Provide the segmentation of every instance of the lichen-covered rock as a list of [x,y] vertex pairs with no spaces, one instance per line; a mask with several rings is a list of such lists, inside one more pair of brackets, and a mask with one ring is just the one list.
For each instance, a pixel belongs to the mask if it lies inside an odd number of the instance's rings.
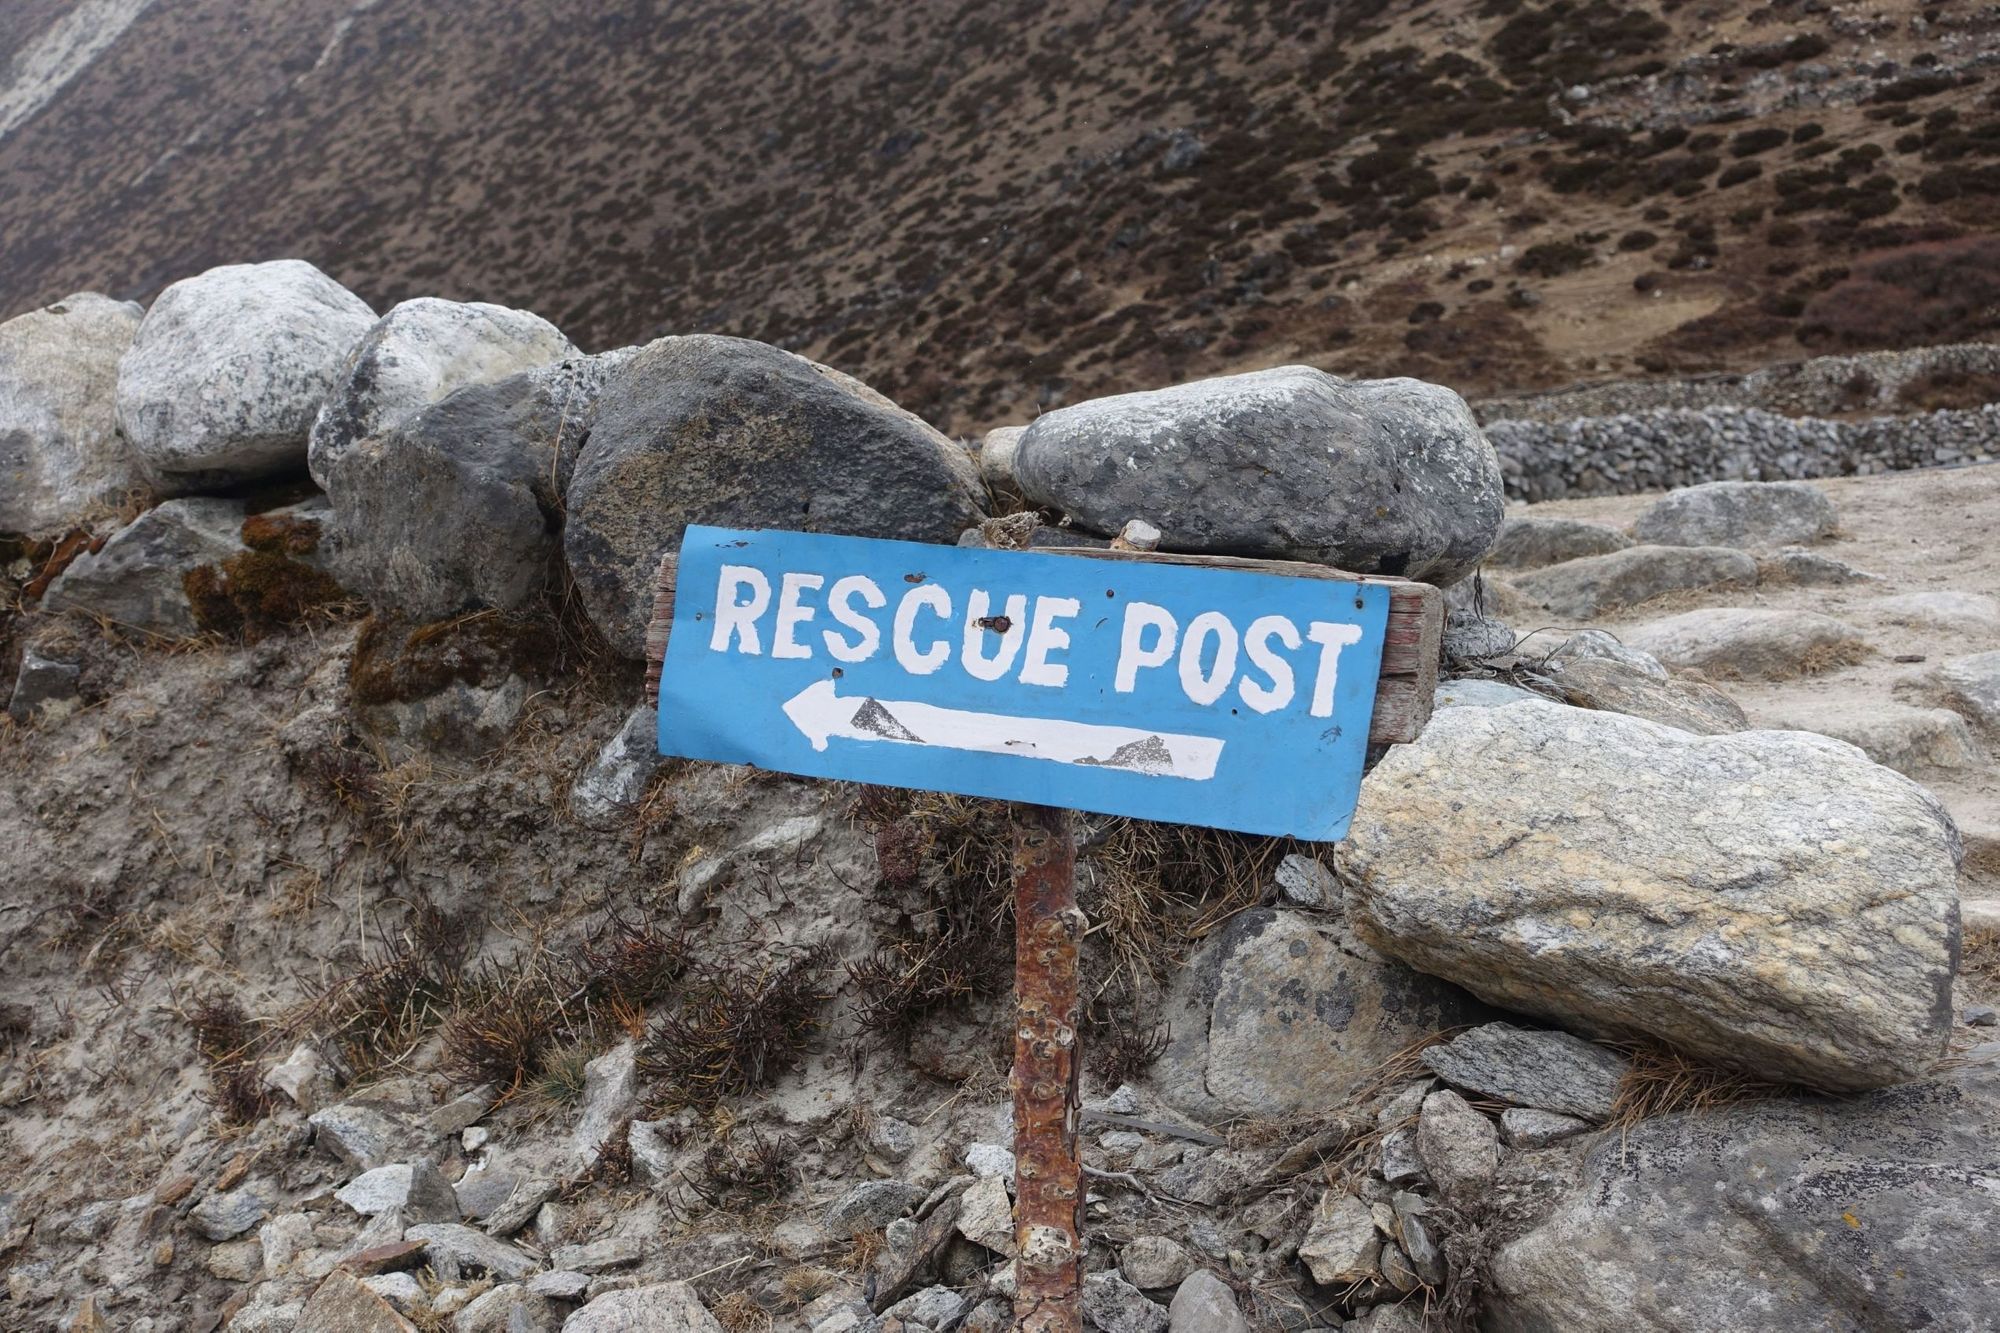
[[1160,549],[1307,560],[1362,573],[1400,575],[1445,586],[1469,574],[1492,546],[1503,517],[1502,479],[1497,458],[1462,399],[1447,388],[1411,379],[1345,380],[1308,367],[1288,366],[1086,402],[1042,415],[1019,437],[1006,459],[1015,486],[1030,503],[1058,510],[1087,531],[1111,537],[1130,519],[1143,519],[1164,533]]
[[40,535],[57,531],[96,508],[113,506],[146,482],[138,460],[117,433],[115,399],[119,360],[130,346],[143,312],[138,305],[82,292],[0,324],[0,532]]
[[283,474],[304,468],[308,433],[347,353],[376,320],[368,306],[315,267],[297,259],[223,266],[169,285],[148,310],[120,366],[116,392],[118,425],[147,468],[165,486],[189,490]]
[[598,392],[615,359],[582,358],[468,386],[406,416],[398,424],[350,444],[321,460],[335,514],[336,565],[344,581],[380,609],[431,620],[474,608],[516,610],[532,602],[545,587],[560,555],[561,494],[592,423]]
[[1210,938],[1176,977],[1165,1008],[1171,1042],[1152,1072],[1168,1101],[1193,1114],[1279,1115],[1326,1110],[1343,1103],[1389,1059],[1427,1034],[1483,1017],[1479,1006],[1458,989],[1379,957],[1370,949],[1340,938],[1335,928],[1319,918],[1288,911],[1257,909],[1241,913]]
[[1744,552],[1718,547],[1686,547],[1643,545],[1556,564],[1514,576],[1513,586],[1560,616],[1589,619],[1673,593],[1756,583],[1757,562]]
[[1818,613],[1794,609],[1721,607],[1691,611],[1661,619],[1633,630],[1628,637],[1632,645],[1674,668],[1693,668],[1715,678],[1781,680],[1851,663],[1867,655],[1867,641],[1860,631],[1836,619]]
[[1803,482],[1765,482],[1719,481],[1673,491],[1641,512],[1633,526],[1634,534],[1642,543],[1677,546],[1712,546],[1768,548],[1816,541],[1834,530],[1836,516],[1833,504],[1819,488]]
[[586,608],[615,648],[628,657],[642,656],[658,564],[690,523],[777,528],[951,544],[984,514],[984,494],[971,458],[957,444],[858,381],[780,349],[741,339],[700,335],[664,338],[634,353],[607,381],[587,446],[568,487],[564,550]]
[[186,575],[201,566],[220,564],[241,552],[245,505],[239,500],[205,497],[166,501],[112,534],[98,552],[79,555],[51,585],[43,604],[50,610],[78,609],[127,627],[164,635],[193,635],[199,628],[185,585]]
[[1956,829],[1931,794],[1841,742],[1801,733],[1753,731],[1706,738],[1615,714],[1525,702],[1499,709],[1454,709],[1436,715],[1418,742],[1393,749],[1364,782],[1342,866],[1349,920],[1369,943],[1416,968],[1454,981],[1488,1001],[1596,1035],[1652,1035],[1712,1061],[1835,1089],[1869,1088],[1918,1076],[1944,1050],[1959,943],[1956,878],[1961,851]]
[[1630,538],[1612,528],[1571,519],[1517,516],[1504,519],[1498,538],[1487,558],[1492,565],[1519,570],[1526,570],[1623,549],[1633,544]]
[[576,356],[578,351],[555,326],[531,312],[480,302],[464,303],[426,297],[401,302],[367,330],[345,356],[336,381],[314,419],[309,437],[308,462],[312,476],[324,488],[336,458],[357,443],[391,427],[465,386],[488,383]]
[[1543,1222],[1501,1250],[1492,1265],[1488,1327],[1507,1333],[1560,1329],[1568,1333],[1787,1333],[1806,1328],[1974,1330],[2000,1326],[2000,1289],[1990,1279],[2000,1267],[2000,1196],[1988,1186],[2000,1155],[2000,1066],[1987,1046],[1968,1065],[1932,1079],[1855,1098],[1787,1097],[1656,1118],[1608,1136],[1587,1155],[1579,1183]]

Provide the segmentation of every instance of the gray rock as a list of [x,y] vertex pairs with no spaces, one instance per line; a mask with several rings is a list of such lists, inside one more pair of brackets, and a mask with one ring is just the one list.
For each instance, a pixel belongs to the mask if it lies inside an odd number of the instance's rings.
[[1493,1123],[1448,1088],[1426,1096],[1416,1131],[1416,1147],[1429,1176],[1446,1198],[1459,1198],[1475,1193],[1492,1180],[1499,1167],[1499,1143]]
[[1196,1261],[1182,1246],[1167,1237],[1142,1234],[1123,1245],[1119,1255],[1119,1269],[1128,1282],[1141,1289],[1163,1289],[1178,1286],[1196,1269]]
[[1720,547],[1692,547],[1641,545],[1599,556],[1586,557],[1518,574],[1512,581],[1515,587],[1559,616],[1588,619],[1633,606],[1673,593],[1754,584],[1757,576],[1756,560],[1743,552]]
[[531,1175],[517,1180],[502,1202],[485,1213],[483,1219],[484,1228],[489,1234],[504,1237],[513,1235],[537,1217],[543,1207],[557,1192],[557,1183]]
[[1962,1014],[1962,1020],[1967,1027],[1992,1027],[2000,1023],[2000,1009],[1987,1005],[1970,1005],[1965,1008]]
[[1590,629],[1577,632],[1543,630],[1526,637],[1517,648],[1522,659],[1538,659],[1537,665],[1548,667],[1565,667],[1580,660],[1601,660],[1612,661],[1659,680],[1667,680],[1670,675],[1665,665],[1651,655],[1624,643],[1604,630]]
[[1631,546],[1633,542],[1622,533],[1601,525],[1569,519],[1520,516],[1505,518],[1497,539],[1487,558],[1492,565],[1520,570],[1533,569],[1584,557],[1605,554]]
[[596,1297],[568,1318],[563,1327],[565,1333],[726,1333],[720,1323],[708,1312],[688,1282],[672,1282],[612,1292]]
[[487,383],[576,356],[578,350],[551,324],[530,312],[479,302],[463,303],[425,297],[401,302],[370,327],[345,355],[335,382],[317,413],[310,432],[308,462],[312,476],[324,489],[337,458],[360,441],[392,428],[462,387]]
[[1221,1113],[1275,1115],[1326,1110],[1341,1104],[1390,1058],[1430,1032],[1476,1019],[1479,1009],[1463,993],[1361,949],[1345,947],[1318,918],[1287,911],[1256,909],[1239,914],[1208,939],[1174,980],[1164,1013],[1171,1032],[1168,1049],[1152,1069],[1168,1103],[1199,1117]]
[[1640,543],[1682,546],[1775,547],[1815,541],[1829,534],[1837,523],[1834,506],[1821,489],[1803,482],[1758,482],[1721,481],[1673,491],[1641,512],[1632,528]]
[[581,1112],[570,1139],[569,1156],[572,1169],[582,1171],[594,1164],[600,1151],[622,1122],[629,1120],[638,1102],[635,1042],[628,1039],[586,1063]]
[[1491,1268],[1494,1327],[1512,1332],[1557,1328],[1578,1333],[1664,1333],[1695,1329],[1782,1333],[1805,1328],[1970,1330],[2000,1326],[2000,1291],[1989,1279],[2000,1263],[2000,1198],[1987,1186],[2000,1148],[2000,1071],[1988,1054],[1927,1081],[1848,1099],[1802,1096],[1756,1101],[1652,1119],[1605,1139],[1586,1157],[1580,1181],[1545,1221],[1498,1253]]
[[1720,689],[1701,680],[1660,678],[1622,662],[1600,658],[1563,659],[1547,664],[1543,676],[1564,702],[1579,707],[1627,714],[1700,735],[1718,735],[1749,729],[1749,719],[1740,706]]
[[120,366],[116,390],[118,426],[150,472],[168,486],[192,489],[288,473],[304,468],[308,435],[320,406],[340,375],[341,360],[376,320],[367,305],[310,264],[294,259],[223,267],[168,285],[145,315]]
[[643,1246],[636,1236],[609,1236],[585,1243],[557,1247],[550,1253],[549,1261],[555,1268],[587,1273],[594,1273],[638,1263],[643,1256]]
[[453,1277],[468,1269],[486,1272],[503,1281],[518,1281],[539,1268],[537,1260],[525,1251],[473,1228],[459,1223],[430,1223],[408,1227],[405,1239],[424,1242],[426,1256],[433,1266]]
[[965,1309],[965,1299],[948,1286],[934,1285],[914,1293],[893,1304],[882,1313],[887,1317],[899,1319],[926,1329],[944,1329]]
[[1962,716],[1948,709],[1918,708],[1886,701],[1875,701],[1864,712],[1819,708],[1775,711],[1766,724],[1775,729],[1812,731],[1854,744],[1879,763],[1914,777],[1932,769],[1984,769],[1987,757]]
[[1434,711],[1464,707],[1479,708],[1498,707],[1526,701],[1547,702],[1546,695],[1504,681],[1472,678],[1441,681],[1434,692]]
[[424,1303],[423,1290],[415,1277],[408,1273],[396,1272],[362,1278],[361,1282],[366,1289],[383,1299],[400,1312],[407,1314]]
[[1420,1281],[1434,1287],[1443,1287],[1448,1273],[1447,1263],[1427,1220],[1430,1206],[1422,1197],[1408,1192],[1397,1192],[1391,1199],[1396,1239]]
[[976,1180],[960,1194],[957,1227],[960,1234],[969,1241],[1007,1257],[1012,1257],[1017,1253],[1012,1212],[1012,1203],[1005,1184],[1000,1177],[987,1177]]
[[1789,731],[1701,737],[1614,714],[1521,703],[1501,709],[1454,709],[1435,716],[1418,742],[1393,749],[1365,780],[1342,865],[1348,919],[1372,945],[1425,971],[1454,980],[1490,1002],[1598,1035],[1652,1034],[1690,1053],[1759,1073],[1837,1088],[1863,1088],[1917,1077],[1942,1050],[1950,1025],[1950,988],[1958,946],[1956,879],[1961,847],[1953,825],[1931,794],[1838,741]]
[[823,1224],[838,1237],[880,1228],[909,1212],[925,1199],[927,1193],[922,1187],[900,1180],[875,1180],[853,1186],[839,1197],[827,1210]]
[[169,501],[149,510],[111,535],[98,552],[80,554],[51,585],[43,603],[50,610],[81,610],[127,627],[164,635],[190,635],[198,629],[184,585],[185,575],[200,566],[218,563],[244,550],[240,534],[246,511],[242,501],[212,498],[189,498]]
[[1502,1141],[1508,1146],[1521,1149],[1535,1149],[1545,1147],[1588,1131],[1592,1126],[1589,1121],[1572,1116],[1526,1107],[1511,1107],[1501,1113],[1500,1130]]
[[1231,1288],[1212,1272],[1201,1270],[1193,1274],[1180,1284],[1169,1307],[1169,1333],[1250,1333],[1250,1327],[1239,1309]]
[[1382,1241],[1367,1202],[1338,1190],[1326,1190],[1316,1205],[1306,1234],[1297,1251],[1318,1285],[1343,1287],[1375,1277]]
[[564,550],[586,608],[615,648],[628,657],[642,657],[657,567],[690,522],[749,528],[773,527],[948,544],[983,515],[984,499],[975,468],[963,448],[854,379],[770,346],[739,339],[701,335],[661,339],[636,353],[606,383],[587,447],[568,489]]
[[2000,599],[1988,594],[1949,590],[1939,590],[1900,594],[1872,599],[1867,606],[1892,622],[1927,628],[1942,628],[1975,635],[2000,632]]
[[39,719],[55,721],[72,711],[79,694],[81,667],[77,664],[47,656],[32,646],[24,646],[7,710],[10,717],[23,724]]
[[1880,580],[1878,576],[1865,572],[1834,558],[1797,546],[1786,546],[1759,561],[1759,581],[1763,584],[1790,584],[1810,586],[1841,586]]
[[1275,882],[1281,896],[1292,905],[1316,909],[1338,905],[1339,887],[1331,872],[1318,859],[1296,853],[1290,853],[1282,858],[1275,874]]
[[307,1123],[315,1132],[317,1143],[358,1174],[420,1155],[434,1137],[403,1110],[388,1105],[366,1102],[348,1102],[325,1107],[309,1116]]
[[675,1126],[672,1120],[644,1121],[635,1119],[630,1125],[628,1141],[632,1154],[634,1174],[639,1181],[657,1188],[666,1185],[672,1177],[677,1150],[672,1141]]
[[362,1172],[341,1188],[334,1191],[334,1198],[362,1216],[371,1217],[389,1210],[402,1208],[410,1192],[412,1165],[405,1163],[398,1163]]
[[116,432],[115,397],[119,360],[128,349],[143,313],[139,305],[85,292],[0,323],[0,532],[51,535],[95,510],[112,507],[147,484],[138,460]]
[[495,1287],[473,1298],[451,1318],[451,1333],[554,1333],[562,1324],[561,1318],[544,1297],[521,1284],[507,1283]]
[[528,1286],[530,1291],[548,1298],[570,1302],[582,1301],[591,1281],[587,1273],[558,1269],[537,1274],[529,1279]]
[[1446,663],[1475,663],[1507,655],[1515,650],[1516,636],[1510,627],[1503,622],[1470,611],[1448,610],[1440,648]]
[[634,708],[617,734],[612,737],[578,776],[570,791],[570,812],[577,821],[592,829],[606,830],[641,802],[653,777],[663,760],[658,748],[657,711],[652,705],[643,703]]
[[316,1048],[309,1043],[301,1043],[293,1049],[286,1059],[267,1071],[263,1080],[266,1087],[283,1094],[302,1110],[311,1113],[327,1102],[337,1090],[332,1075]]
[[1114,1272],[1108,1270],[1087,1274],[1084,1279],[1081,1303],[1085,1321],[1101,1333],[1165,1333],[1169,1326],[1168,1308],[1153,1301]]
[[1711,608],[1682,613],[1637,628],[1629,634],[1630,643],[1676,669],[1696,669],[1716,678],[1783,680],[1856,661],[1868,653],[1866,639],[1858,630],[1830,617],[1808,611],[1766,608]]
[[1630,1063],[1624,1057],[1564,1032],[1521,1028],[1507,1023],[1489,1023],[1462,1033],[1450,1042],[1426,1048],[1420,1056],[1426,1066],[1455,1086],[1536,1109],[1565,1113],[1595,1121],[1609,1120]]
[[961,1158],[969,1170],[978,1178],[999,1177],[1010,1183],[1013,1181],[1016,1162],[1013,1151],[998,1144],[980,1143],[968,1144]]
[[1163,532],[1162,549],[1284,558],[1325,563],[1359,573],[1402,575],[1445,586],[1471,572],[1493,543],[1502,520],[1502,481],[1498,460],[1461,398],[1443,387],[1409,379],[1350,382],[1303,366],[1289,366],[1087,402],[1040,415],[1017,441],[1010,459],[1013,483],[1030,504],[1062,512],[1084,530],[1108,537],[1139,517]]
[[1386,1133],[1381,1141],[1378,1169],[1384,1180],[1393,1186],[1411,1186],[1427,1181],[1427,1174],[1417,1150],[1415,1126],[1408,1126]]
[[2000,650],[1953,658],[1941,663],[1931,674],[1929,683],[1937,690],[1949,706],[1989,733],[2000,739]]
[[324,468],[336,519],[333,533],[339,577],[378,607],[427,621],[475,608],[519,609],[541,594],[559,556],[563,488],[592,424],[597,394],[608,369],[589,357],[467,387],[410,415],[392,428],[345,446]]
[[472,1089],[434,1108],[425,1118],[425,1127],[437,1137],[446,1137],[460,1133],[481,1120],[499,1099],[499,1090],[494,1085],[486,1084]]
[[899,1162],[907,1158],[918,1146],[919,1138],[917,1129],[905,1121],[890,1115],[874,1115],[869,1120],[865,1138],[868,1151],[876,1157],[888,1162]]
[[227,1241],[247,1231],[261,1221],[268,1211],[267,1201],[256,1191],[246,1188],[232,1191],[211,1193],[189,1211],[187,1217],[191,1227],[211,1241]]

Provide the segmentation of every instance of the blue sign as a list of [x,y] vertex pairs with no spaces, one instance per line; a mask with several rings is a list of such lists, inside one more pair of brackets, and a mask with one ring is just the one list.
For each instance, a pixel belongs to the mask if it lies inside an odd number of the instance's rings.
[[1357,796],[1389,609],[1386,586],[1227,569],[978,549],[779,531],[687,528],[679,557],[673,620],[659,688],[660,752],[804,775],[998,798],[1255,833],[1334,841],[1345,835]]

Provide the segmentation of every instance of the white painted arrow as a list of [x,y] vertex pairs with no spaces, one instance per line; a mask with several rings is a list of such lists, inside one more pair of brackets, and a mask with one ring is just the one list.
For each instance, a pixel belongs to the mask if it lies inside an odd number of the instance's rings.
[[784,713],[817,750],[824,751],[830,738],[925,745],[956,750],[1016,755],[1081,766],[1118,768],[1149,775],[1200,781],[1212,778],[1225,742],[1215,738],[1044,718],[1022,717],[945,708],[916,702],[838,696],[834,682],[821,679],[784,703]]

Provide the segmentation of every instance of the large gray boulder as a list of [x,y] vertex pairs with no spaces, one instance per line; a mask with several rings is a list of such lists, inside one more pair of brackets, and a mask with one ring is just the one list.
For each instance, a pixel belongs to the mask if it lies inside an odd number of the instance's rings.
[[1833,531],[1836,521],[1834,505],[1821,489],[1801,481],[1761,482],[1721,481],[1675,490],[1642,511],[1632,527],[1639,542],[1658,545],[1769,548],[1816,541]]
[[1560,616],[1587,619],[1613,612],[1669,594],[1733,585],[1754,585],[1758,574],[1755,560],[1743,552],[1717,547],[1679,547],[1644,545],[1567,561],[1519,574],[1511,580],[1516,588]]
[[1989,1046],[1962,1067],[1925,1081],[1853,1098],[1796,1097],[1752,1102],[1649,1120],[1600,1140],[1585,1159],[1579,1183],[1538,1226],[1502,1249],[1491,1264],[1487,1328],[1507,1333],[1793,1333],[1797,1330],[1979,1330],[2000,1326],[2000,1195],[1990,1186],[2000,1160],[2000,1064]]
[[564,545],[569,566],[591,617],[617,650],[629,657],[642,657],[657,567],[690,522],[750,528],[778,528],[950,544],[984,515],[984,493],[969,455],[944,435],[853,378],[771,346],[743,339],[698,335],[660,339],[635,353],[606,383],[590,438],[569,487]]
[[1637,628],[1626,635],[1630,645],[1677,669],[1695,669],[1716,678],[1783,680],[1850,664],[1869,654],[1865,635],[1845,623],[1819,613],[1793,609],[1721,607],[1688,611]]
[[1493,544],[1502,520],[1504,499],[1498,459],[1460,396],[1444,387],[1411,379],[1345,380],[1308,367],[1289,366],[1085,402],[1045,414],[1024,431],[1007,461],[1014,485],[1031,504],[1059,510],[1087,531],[1110,537],[1136,517],[1163,532],[1162,550],[1310,560],[1359,573],[1399,575],[1445,585],[1471,572]]
[[615,361],[581,358],[462,388],[381,431],[322,458],[333,509],[336,564],[344,582],[379,608],[431,620],[474,608],[518,609],[542,591],[560,556],[561,492],[592,424],[599,389]]
[[115,396],[119,361],[129,347],[143,313],[139,305],[82,292],[0,324],[0,532],[42,535],[61,529],[93,509],[115,506],[127,493],[146,484],[138,461],[116,433]]
[[1454,981],[1484,999],[1591,1035],[1656,1037],[1704,1059],[1832,1089],[1871,1088],[1920,1076],[1942,1052],[1951,1026],[1951,988],[1959,954],[1958,832],[1932,795],[1843,742],[1804,733],[1756,731],[1706,738],[1618,714],[1528,703],[1437,713],[1417,743],[1394,748],[1365,780],[1342,865],[1349,918],[1364,940],[1417,969]]
[[308,434],[322,402],[339,377],[342,360],[376,320],[368,305],[307,262],[282,260],[221,267],[167,286],[147,313],[121,363],[116,392],[118,425],[161,486],[189,490],[294,472],[304,467]]
[[1742,708],[1723,691],[1703,681],[1660,677],[1624,661],[1601,657],[1568,657],[1552,659],[1539,672],[1564,701],[1575,706],[1628,714],[1697,734],[1714,735],[1747,730],[1750,723]]
[[1171,1103],[1197,1116],[1276,1115],[1327,1110],[1343,1103],[1393,1056],[1434,1031],[1478,1020],[1485,1011],[1462,991],[1378,956],[1315,918],[1288,911],[1257,909],[1241,913],[1208,940],[1176,977],[1165,1009],[1170,1044],[1151,1075]]
[[219,564],[244,550],[240,532],[246,515],[244,501],[223,498],[191,497],[168,501],[141,514],[135,521],[113,533],[98,552],[79,555],[50,586],[42,604],[49,610],[79,610],[130,628],[174,637],[194,634],[199,629],[185,587],[185,576],[199,566]]
[[1634,545],[1630,538],[1612,528],[1577,520],[1522,515],[1506,518],[1488,558],[1492,565],[1521,570],[1532,569],[1594,555],[1605,554]]
[[335,384],[312,422],[307,460],[313,479],[326,488],[333,460],[362,440],[401,423],[425,407],[466,386],[487,383],[577,356],[577,350],[555,326],[531,312],[485,303],[421,298],[401,302],[366,331],[344,358]]

